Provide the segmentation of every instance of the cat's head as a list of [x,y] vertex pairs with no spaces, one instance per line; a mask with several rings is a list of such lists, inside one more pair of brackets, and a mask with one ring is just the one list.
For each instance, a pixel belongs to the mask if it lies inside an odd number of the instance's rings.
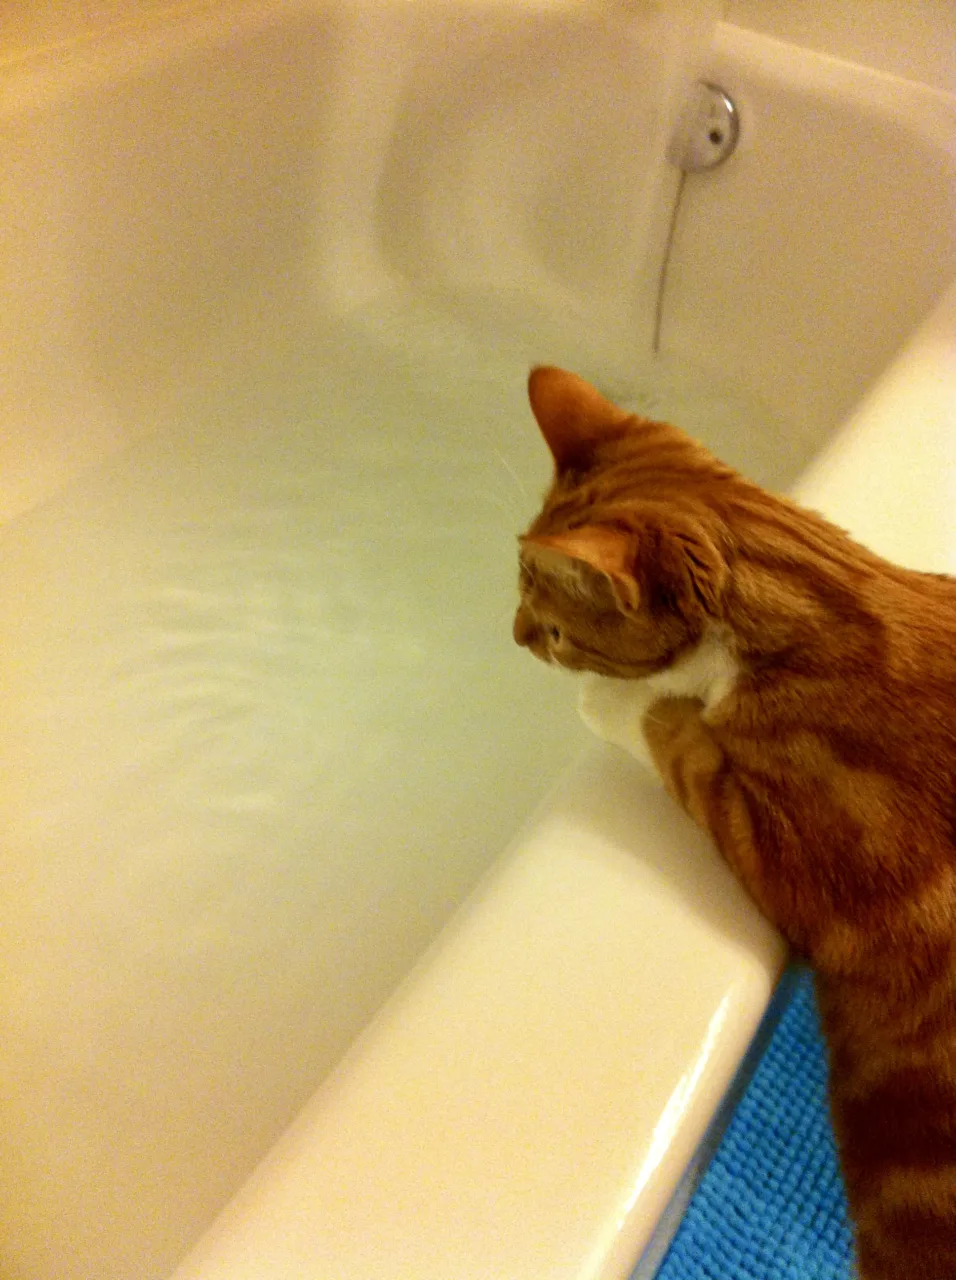
[[555,368],[536,368],[528,379],[531,406],[555,463],[555,476],[540,513],[519,541],[521,599],[514,622],[514,639],[542,659],[568,668],[621,677],[639,677],[663,669],[700,640],[709,625],[720,619],[722,597],[728,576],[725,534],[707,496],[734,475],[682,432],[626,413],[577,376]]

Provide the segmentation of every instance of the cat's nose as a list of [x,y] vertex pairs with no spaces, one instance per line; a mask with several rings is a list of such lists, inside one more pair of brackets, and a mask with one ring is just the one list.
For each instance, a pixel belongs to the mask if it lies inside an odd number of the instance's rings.
[[540,632],[530,611],[523,605],[518,608],[516,613],[513,628],[513,635],[517,644],[526,647],[531,645]]

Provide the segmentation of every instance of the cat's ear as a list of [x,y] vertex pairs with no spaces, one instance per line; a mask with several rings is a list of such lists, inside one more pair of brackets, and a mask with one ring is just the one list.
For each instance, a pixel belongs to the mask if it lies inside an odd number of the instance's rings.
[[583,526],[562,534],[525,536],[520,540],[525,556],[540,563],[543,568],[566,578],[572,587],[585,594],[592,594],[594,573],[605,580],[620,608],[625,612],[637,611],[640,598],[640,591],[633,570],[635,539],[622,531],[599,526]]
[[729,567],[712,533],[694,516],[655,508],[645,512],[632,509],[633,529],[627,530],[596,525],[585,526],[557,535],[529,535],[521,540],[524,554],[539,561],[548,572],[563,574],[572,587],[588,595],[588,569],[605,579],[621,611],[635,613],[640,605],[676,612],[689,621],[720,617],[724,590],[729,578]]
[[528,392],[532,410],[559,471],[586,468],[597,444],[602,441],[625,433],[631,416],[606,399],[590,384],[576,375],[558,368],[538,366],[529,375]]

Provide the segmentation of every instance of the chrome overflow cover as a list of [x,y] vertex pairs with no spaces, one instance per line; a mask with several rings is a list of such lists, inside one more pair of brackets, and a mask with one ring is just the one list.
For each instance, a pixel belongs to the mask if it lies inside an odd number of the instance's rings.
[[701,172],[718,166],[731,155],[735,148],[739,137],[739,118],[736,106],[727,93],[717,86],[706,82],[698,82],[691,92],[669,151],[669,157],[674,164],[685,172]]

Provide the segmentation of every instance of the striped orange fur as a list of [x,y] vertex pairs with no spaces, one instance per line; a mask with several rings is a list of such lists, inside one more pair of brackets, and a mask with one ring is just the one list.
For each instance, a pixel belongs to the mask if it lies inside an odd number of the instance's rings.
[[706,829],[761,909],[814,968],[831,1062],[831,1107],[856,1232],[860,1280],[954,1280],[956,1276],[956,579],[902,569],[873,554],[823,518],[744,480],[676,428],[627,415],[573,374],[535,369],[528,384],[532,407],[555,462],[554,480],[538,516],[521,539],[521,596],[514,637],[544,660],[653,688],[662,671],[680,672],[703,642],[721,645],[736,673],[719,695],[652,697],[634,727],[673,797]]

